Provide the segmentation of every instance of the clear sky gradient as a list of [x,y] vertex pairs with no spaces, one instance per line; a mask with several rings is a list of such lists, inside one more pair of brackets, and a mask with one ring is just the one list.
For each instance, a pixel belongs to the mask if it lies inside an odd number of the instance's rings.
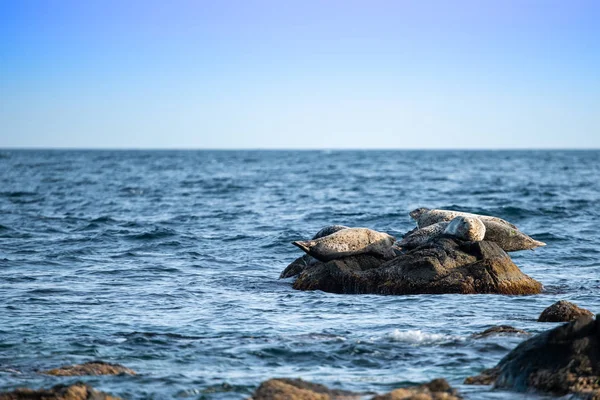
[[600,148],[600,1],[563,0],[383,1],[242,0],[186,1],[142,0],[49,0],[45,1],[0,0],[0,147],[154,148]]

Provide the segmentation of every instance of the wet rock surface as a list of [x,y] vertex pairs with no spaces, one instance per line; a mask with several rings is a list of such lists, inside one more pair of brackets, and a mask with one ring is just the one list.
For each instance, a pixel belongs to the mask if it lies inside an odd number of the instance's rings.
[[405,388],[396,389],[389,393],[382,395],[376,396],[371,400],[457,400],[462,398],[455,389],[452,388],[445,379],[435,379],[430,382],[422,385]]
[[[356,393],[340,390],[332,390],[323,385],[316,384],[298,379],[273,379],[263,382],[256,391],[251,399],[256,400],[345,400],[367,398],[364,393]],[[442,379],[436,379],[428,383],[421,385],[397,389],[389,393],[372,397],[372,400],[456,400],[461,399],[457,391],[450,386],[446,380]]]
[[444,236],[432,240],[422,246],[388,260],[369,254],[346,257],[327,262],[315,262],[304,267],[292,287],[299,290],[321,290],[334,293],[357,294],[388,294],[392,295],[413,294],[459,293],[467,294],[484,293],[513,294],[536,294],[541,292],[542,287],[540,283],[521,272],[506,253],[495,243],[486,241],[474,242],[464,242],[452,237]]
[[491,336],[496,335],[505,335],[509,334],[522,335],[529,335],[529,333],[521,329],[516,328],[508,325],[500,325],[498,326],[494,326],[487,329],[479,333],[473,334],[471,338],[482,338]]
[[101,361],[92,361],[87,363],[68,366],[64,366],[46,371],[42,371],[43,374],[57,376],[74,376],[97,375],[114,375],[123,374],[136,375],[134,371],[119,364],[113,364]]
[[48,389],[41,389],[37,390],[27,389],[17,389],[11,392],[0,393],[0,400],[122,400],[121,398],[109,395],[94,389],[90,386],[82,383],[76,383],[70,386],[62,385],[58,385]]
[[534,389],[559,395],[575,393],[584,398],[595,399],[600,399],[600,324],[598,320],[586,316],[574,321],[560,326],[532,337],[519,345],[500,361],[496,367],[485,371],[478,376],[468,378],[464,383],[479,384],[488,384],[495,383],[496,387],[510,388],[519,391]]
[[538,322],[567,322],[575,320],[583,316],[593,317],[595,315],[590,311],[579,307],[575,304],[564,300],[560,300],[547,308],[543,311],[538,319]]
[[254,400],[326,400],[359,399],[361,394],[338,390],[332,390],[323,385],[313,383],[298,379],[277,378],[271,379],[262,383],[255,392],[252,398]]

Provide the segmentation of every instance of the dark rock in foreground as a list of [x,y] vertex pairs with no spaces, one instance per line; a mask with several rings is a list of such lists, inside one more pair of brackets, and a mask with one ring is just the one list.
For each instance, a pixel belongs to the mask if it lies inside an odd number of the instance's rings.
[[58,376],[73,376],[96,375],[113,375],[124,374],[135,375],[136,373],[132,370],[121,365],[108,363],[100,361],[87,362],[87,363],[69,366],[65,366],[47,371],[42,371],[42,374]]
[[468,378],[464,383],[479,384],[488,384],[495,383],[496,387],[511,388],[518,391],[525,391],[533,388],[544,392],[548,392],[558,395],[565,395],[573,392],[587,399],[600,399],[600,321],[589,317],[582,318],[537,335],[519,345],[500,361],[496,367],[486,370],[479,376]]
[[521,329],[515,328],[511,326],[505,325],[501,325],[497,326],[494,326],[485,330],[482,332],[472,335],[473,338],[482,338],[494,335],[501,334],[512,334],[529,335],[529,333]]
[[490,293],[520,295],[541,293],[542,284],[522,273],[503,250],[493,242],[465,242],[446,236],[435,239],[422,246],[387,261],[369,254],[347,257],[327,262],[317,262],[305,266],[292,286],[299,290],[321,290],[334,293],[357,294],[388,294],[392,295],[413,294],[460,293],[465,294]]
[[[325,386],[304,381],[300,379],[272,379],[262,383],[256,391],[252,398],[254,400],[347,400],[364,398],[364,394],[356,393],[340,390],[334,390],[330,389]],[[398,389],[386,394],[373,397],[371,400],[458,400],[461,398],[455,390],[443,379],[436,379],[428,383],[422,385]]]
[[560,300],[547,308],[542,312],[537,322],[567,322],[575,320],[583,316],[588,316],[592,317],[595,315],[590,311],[579,307],[575,304],[564,300]]
[[112,396],[94,389],[88,385],[81,383],[76,383],[70,386],[58,385],[48,389],[33,390],[29,389],[17,389],[11,392],[0,393],[0,400],[122,400],[118,397]]

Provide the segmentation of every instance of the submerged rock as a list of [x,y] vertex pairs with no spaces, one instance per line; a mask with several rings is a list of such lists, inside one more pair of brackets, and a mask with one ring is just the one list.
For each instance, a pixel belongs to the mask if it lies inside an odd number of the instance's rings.
[[121,365],[108,363],[101,361],[93,361],[91,362],[87,362],[83,364],[71,365],[40,372],[47,375],[62,376],[73,376],[96,375],[113,375],[124,374],[135,375],[136,373],[132,370]]
[[42,389],[36,390],[21,388],[15,390],[11,392],[0,393],[0,400],[122,400],[118,397],[112,396],[94,389],[90,386],[82,383],[76,383],[70,386],[62,385],[58,385],[48,389]]
[[538,322],[567,322],[575,320],[583,316],[588,316],[592,317],[595,315],[590,311],[579,307],[575,304],[564,300],[560,300],[547,308],[543,311],[538,319]]
[[[345,400],[365,398],[365,394],[330,389],[325,386],[304,381],[300,379],[289,379],[282,378],[265,381],[261,384],[252,397],[253,400]],[[451,387],[445,379],[435,379],[428,383],[421,385],[397,389],[389,393],[372,397],[372,400],[457,400],[461,399],[456,390]]]
[[511,388],[518,391],[526,391],[532,388],[545,392],[561,395],[575,393],[585,398],[600,399],[600,322],[588,316],[584,316],[575,321],[563,325],[537,335],[519,345],[500,361],[496,367],[485,371],[479,376],[469,378],[464,382],[473,384],[482,383],[488,384],[495,383],[496,387]]
[[516,328],[508,325],[500,325],[498,326],[494,326],[487,329],[482,332],[478,333],[472,335],[473,338],[482,338],[494,335],[503,334],[512,334],[529,335],[529,333],[521,329]]
[[387,262],[382,258],[365,254],[347,257],[325,262],[317,262],[301,272],[292,287],[299,290],[322,290],[327,292],[351,294],[367,293],[400,295],[409,294],[461,293],[465,294],[484,293],[513,294],[536,294],[541,292],[542,284],[522,273],[506,253],[495,243],[485,241],[477,242],[464,242],[448,236],[441,236],[424,245],[400,255]]

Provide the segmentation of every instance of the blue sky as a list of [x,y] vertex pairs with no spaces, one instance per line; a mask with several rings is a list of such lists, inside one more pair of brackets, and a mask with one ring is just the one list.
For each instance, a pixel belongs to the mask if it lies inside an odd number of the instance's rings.
[[600,1],[513,0],[480,1],[336,1],[258,1],[254,0],[190,1],[57,1],[3,0],[0,4],[0,147],[155,148],[600,148]]

